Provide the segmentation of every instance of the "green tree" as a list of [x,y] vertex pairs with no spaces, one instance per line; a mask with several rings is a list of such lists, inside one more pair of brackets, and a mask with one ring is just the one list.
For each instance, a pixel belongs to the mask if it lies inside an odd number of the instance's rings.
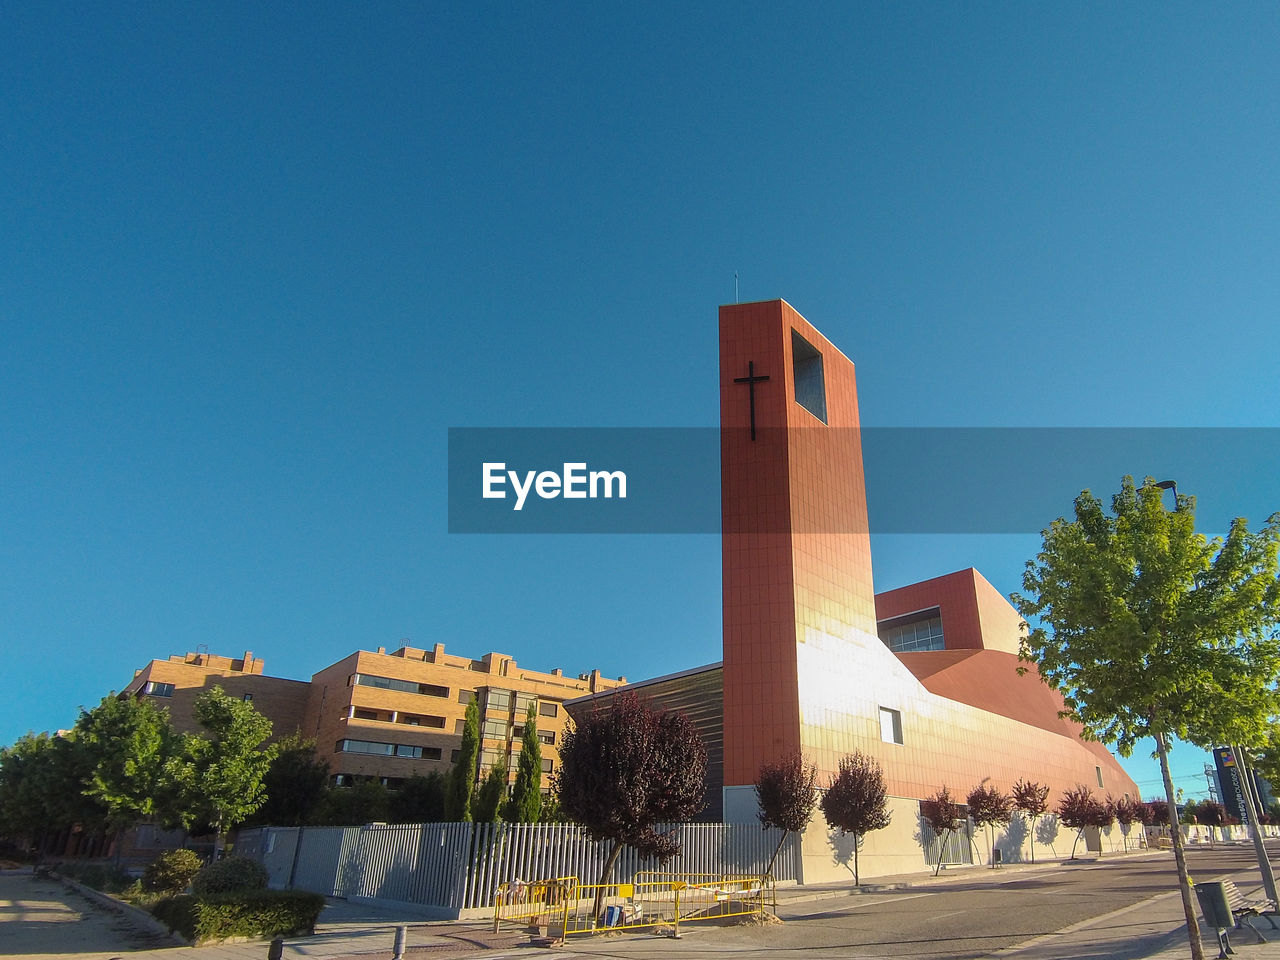
[[465,822],[472,822],[471,804],[477,773],[480,739],[479,706],[474,696],[466,707],[461,747],[458,759],[450,774],[448,814],[450,820]]
[[314,740],[303,739],[300,735],[295,734],[278,741],[275,745],[269,766],[263,778],[265,803],[247,820],[256,824],[279,826],[301,826],[309,823],[323,795],[329,780],[329,764],[317,758]]
[[476,794],[472,807],[474,821],[479,823],[486,822],[495,822],[501,819],[499,815],[506,799],[508,782],[508,768],[504,757],[493,764]]
[[38,859],[43,857],[53,836],[78,824],[88,832],[99,832],[105,826],[106,810],[97,800],[85,793],[88,771],[86,749],[72,736],[58,737],[42,734],[26,734],[11,746],[0,749],[0,835],[13,840],[25,839],[36,849]]
[[521,753],[518,760],[516,777],[510,800],[505,804],[502,815],[508,822],[537,823],[540,819],[542,803],[541,784],[542,775],[541,764],[541,744],[538,736],[536,703],[530,702],[527,712],[522,737]]
[[266,797],[264,780],[272,761],[273,749],[262,747],[271,734],[271,721],[256,711],[252,704],[229,696],[219,685],[195,698],[193,706],[194,716],[202,731],[199,735],[183,735],[181,755],[168,764],[168,772],[178,787],[179,802],[178,817],[187,828],[199,823],[209,823],[215,834],[215,858],[221,855],[224,833],[260,808]]
[[854,870],[855,886],[859,883],[859,849],[866,833],[887,827],[891,821],[891,813],[888,808],[887,792],[881,767],[874,759],[859,752],[840,758],[837,773],[819,802],[829,825],[853,836]]
[[438,771],[432,771],[424,775],[416,774],[408,778],[389,796],[389,817],[392,823],[436,823],[444,820],[448,785],[446,776]]
[[[1213,741],[1253,746],[1276,709],[1275,682],[1280,662],[1280,584],[1277,580],[1277,544],[1280,539],[1280,514],[1273,515],[1258,533],[1250,533],[1244,519],[1234,519],[1224,540],[1209,540],[1194,530],[1194,497],[1179,496],[1173,511],[1165,510],[1161,490],[1150,478],[1139,488],[1126,476],[1108,511],[1087,489],[1076,498],[1073,521],[1060,518],[1044,531],[1041,551],[1027,566],[1023,581],[1024,593],[1011,597],[1031,628],[1019,651],[1023,660],[1037,664],[1045,682],[1063,692],[1067,715],[1083,726],[1085,736],[1109,743],[1126,757],[1141,738],[1153,738],[1171,811],[1176,802],[1167,755],[1175,737],[1203,746]],[[1202,960],[1203,952],[1188,880],[1183,840],[1175,822],[1171,821],[1174,853],[1193,958]]]
[[[803,833],[811,818],[813,810],[818,801],[817,770],[814,764],[805,762],[801,753],[797,751],[761,766],[754,786],[759,809],[757,816],[764,828],[778,828],[782,833],[764,872],[771,875],[777,857],[790,833]],[[855,850],[855,884],[857,871]]]
[[325,792],[313,815],[313,822],[318,825],[335,826],[352,826],[388,820],[391,797],[389,791],[379,780],[370,778],[350,785],[329,787]]
[[84,793],[98,801],[104,810],[106,828],[115,833],[118,860],[120,833],[141,820],[160,819],[168,813],[167,804],[170,798],[168,768],[179,749],[179,742],[170,725],[167,712],[159,708],[149,699],[117,696],[109,693],[96,708],[81,713],[73,732],[73,740],[83,751],[81,758],[85,768]]

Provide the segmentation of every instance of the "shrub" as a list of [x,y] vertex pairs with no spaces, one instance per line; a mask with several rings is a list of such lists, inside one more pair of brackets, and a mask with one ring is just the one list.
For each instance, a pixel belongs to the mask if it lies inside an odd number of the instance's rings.
[[161,852],[145,869],[142,880],[144,889],[153,892],[180,892],[185,890],[202,868],[203,862],[195,851],[188,849],[177,849]]
[[323,895],[302,891],[282,891],[257,890],[248,892],[213,894],[201,896],[183,895],[167,898],[152,906],[152,913],[171,930],[190,940],[200,943],[236,937],[268,937],[300,935],[312,932],[325,903]]
[[268,882],[268,873],[264,867],[256,862],[245,857],[231,856],[214,862],[200,870],[192,881],[191,886],[194,893],[203,897],[219,894],[246,892],[266,889]]
[[135,879],[128,872],[111,864],[97,863],[74,863],[64,862],[57,865],[57,872],[95,890],[111,894],[123,893],[133,885]]

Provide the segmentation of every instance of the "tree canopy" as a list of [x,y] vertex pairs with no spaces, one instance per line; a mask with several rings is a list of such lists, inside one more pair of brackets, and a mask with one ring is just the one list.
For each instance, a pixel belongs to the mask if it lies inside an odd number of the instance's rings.
[[824,816],[830,826],[853,836],[854,870],[855,886],[859,883],[859,849],[866,833],[887,827],[891,821],[891,813],[888,807],[886,787],[881,767],[873,758],[858,752],[840,758],[837,771],[820,801]]
[[504,819],[511,822],[536,823],[540,820],[542,803],[541,782],[542,775],[541,744],[538,736],[536,703],[531,702],[528,707],[522,735],[521,751],[518,759],[516,777],[510,798],[502,811]]
[[761,767],[755,785],[755,792],[759,807],[758,818],[764,827],[781,829],[782,834],[765,870],[766,875],[771,873],[777,857],[789,834],[803,832],[809,822],[818,799],[816,765],[805,762],[800,752],[794,752],[778,760],[764,763]]
[[[1011,598],[1031,627],[1019,651],[1022,659],[1036,663],[1045,682],[1061,690],[1068,715],[1083,726],[1085,736],[1111,744],[1126,757],[1142,737],[1154,738],[1170,808],[1175,800],[1167,753],[1174,737],[1206,747],[1218,743],[1258,746],[1277,707],[1276,681],[1280,666],[1280,580],[1277,575],[1280,514],[1273,515],[1256,534],[1241,517],[1233,520],[1224,539],[1211,540],[1195,531],[1194,497],[1177,495],[1174,510],[1165,510],[1162,488],[1149,477],[1139,488],[1126,476],[1108,511],[1087,489],[1075,499],[1074,520],[1057,519],[1044,531],[1041,552],[1026,565],[1022,593]],[[1180,833],[1172,822],[1175,859],[1194,959],[1203,957]]]
[[598,883],[606,884],[623,843],[645,856],[663,863],[680,851],[677,839],[659,825],[689,820],[705,807],[707,750],[692,723],[681,713],[656,711],[631,692],[610,696],[608,703],[593,710],[563,735],[556,781],[562,810],[594,839],[612,841],[612,847]]
[[216,833],[215,856],[219,855],[223,833],[255,812],[265,801],[264,779],[271,764],[273,750],[263,748],[271,733],[272,723],[249,703],[226,694],[219,685],[195,698],[193,711],[202,733],[183,735],[181,755],[169,763],[168,773],[179,788],[180,801],[179,816],[185,827],[207,822]]
[[473,697],[467,705],[464,717],[464,725],[459,755],[450,774],[447,809],[448,819],[464,822],[472,822],[471,805],[477,777],[480,746],[479,702]]

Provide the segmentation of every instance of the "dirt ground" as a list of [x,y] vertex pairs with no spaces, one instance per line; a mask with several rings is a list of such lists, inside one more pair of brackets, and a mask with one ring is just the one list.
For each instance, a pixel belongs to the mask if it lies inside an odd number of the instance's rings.
[[86,899],[53,880],[36,880],[25,871],[0,871],[0,958],[110,952],[116,950],[127,952],[162,945],[158,939],[135,929],[124,919],[93,908]]

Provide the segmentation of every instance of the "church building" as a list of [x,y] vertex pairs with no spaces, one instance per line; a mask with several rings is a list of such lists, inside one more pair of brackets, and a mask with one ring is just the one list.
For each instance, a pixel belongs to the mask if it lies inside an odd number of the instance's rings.
[[[919,802],[945,785],[961,802],[973,787],[993,785],[1006,792],[1021,778],[1049,785],[1051,808],[1066,790],[1084,783],[1100,796],[1139,798],[1138,788],[1104,747],[1082,739],[1080,727],[1059,717],[1063,699],[1042,682],[1033,666],[1019,676],[1017,654],[1022,619],[977,570],[968,569],[878,594],[874,590],[854,364],[785,301],[777,300],[720,307],[720,356],[723,661],[568,701],[569,714],[580,716],[608,698],[628,689],[690,716],[707,741],[710,764],[707,818],[740,823],[756,820],[755,780],[762,764],[799,751],[819,769],[819,784],[828,783],[842,757],[857,751],[875,758],[883,768],[893,816],[891,826],[868,836],[859,858],[863,877],[921,870],[931,863],[991,858],[983,833],[940,851],[919,819]],[[804,882],[849,878],[847,841],[829,834],[819,812],[802,840]],[[1051,817],[1032,838],[1018,820],[996,838],[1004,860],[1027,858],[1032,840],[1038,851],[1070,847],[1072,830],[1053,837]],[[1124,842],[1118,827],[1086,837],[1094,849],[1119,849]]]

